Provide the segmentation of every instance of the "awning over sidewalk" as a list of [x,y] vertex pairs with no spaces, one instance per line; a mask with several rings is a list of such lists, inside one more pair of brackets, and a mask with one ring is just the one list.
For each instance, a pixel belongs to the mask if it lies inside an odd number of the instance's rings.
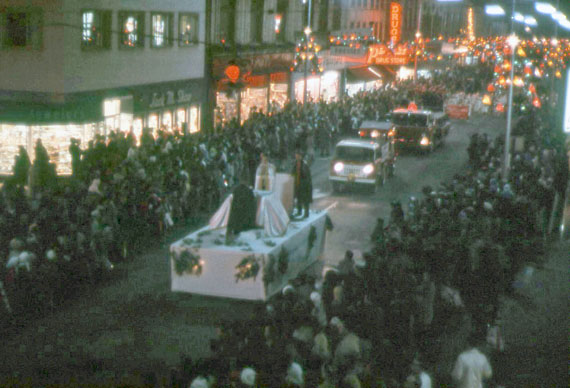
[[379,80],[390,80],[395,78],[395,71],[386,66],[382,65],[370,65],[353,68],[347,68],[347,83],[363,82],[367,82]]

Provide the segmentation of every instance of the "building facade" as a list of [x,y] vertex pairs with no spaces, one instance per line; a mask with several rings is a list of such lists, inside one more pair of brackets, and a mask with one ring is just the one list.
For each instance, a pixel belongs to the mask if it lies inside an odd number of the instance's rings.
[[[387,10],[390,2],[386,0],[212,0],[209,29],[208,33],[212,74],[214,121],[216,125],[222,125],[235,118],[242,122],[254,111],[268,112],[281,107],[289,101],[326,100],[336,99],[346,91],[346,87],[351,80],[360,83],[380,80],[383,76],[371,71],[359,72],[366,77],[347,77],[346,68],[364,65],[365,47],[345,48],[332,47],[329,40],[332,35],[365,37],[381,40],[387,36]],[[316,58],[310,65],[304,66],[310,61],[305,61],[299,67],[295,65],[304,38],[311,45],[313,51],[307,54]],[[230,80],[225,71],[235,65],[239,70],[239,77],[235,82]],[[306,35],[306,26],[310,26],[310,34]]]
[[113,130],[132,131],[139,136],[145,126],[154,129],[200,131],[203,125],[203,106],[206,99],[208,85],[205,79],[205,49],[206,1],[155,0],[142,2],[134,0],[102,0],[95,2],[87,0],[56,0],[48,2],[40,0],[5,0],[0,8],[0,174],[9,174],[19,145],[24,145],[33,161],[35,143],[40,138],[56,165],[58,173],[70,173],[69,147],[71,137],[80,139],[82,147],[97,135],[105,135]]

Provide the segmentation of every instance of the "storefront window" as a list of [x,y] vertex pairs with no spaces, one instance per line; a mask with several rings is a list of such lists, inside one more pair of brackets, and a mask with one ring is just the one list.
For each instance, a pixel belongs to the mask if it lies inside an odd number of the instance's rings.
[[27,126],[6,124],[0,124],[0,174],[11,174],[15,159],[15,157],[19,151],[19,146],[29,147],[29,131]]
[[288,101],[288,85],[285,83],[271,83],[269,93],[269,99],[271,106],[270,111],[274,112],[281,110],[285,106]]
[[154,114],[150,114],[148,118],[148,127],[153,129],[155,132],[158,128],[158,114],[156,113],[152,113]]
[[[318,101],[320,97],[319,93],[320,91],[320,77],[311,77],[307,79],[307,97],[308,101]],[[295,82],[295,99],[300,102],[303,102],[304,98],[304,79],[301,79]]]
[[241,92],[241,121],[242,123],[249,118],[250,115],[254,112],[267,112],[267,98],[268,88],[247,88]]
[[216,105],[215,126],[222,126],[231,120],[237,118],[238,114],[238,100],[236,94],[229,95],[224,92],[216,92]]
[[182,128],[182,124],[186,122],[186,113],[184,108],[179,108],[176,113],[177,117],[176,119],[178,127]]
[[189,110],[189,132],[191,133],[195,133],[200,131],[200,110],[199,106],[191,106]]
[[340,82],[340,77],[338,71],[327,71],[321,76],[320,93],[320,98],[326,102],[330,102],[336,100],[339,94]]
[[165,111],[162,115],[162,117],[161,128],[169,131],[172,130],[172,112],[170,111]]

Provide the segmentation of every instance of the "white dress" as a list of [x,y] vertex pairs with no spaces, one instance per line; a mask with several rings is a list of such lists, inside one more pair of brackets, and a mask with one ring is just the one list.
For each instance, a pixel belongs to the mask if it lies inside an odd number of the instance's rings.
[[275,181],[276,169],[274,165],[270,163],[261,164],[257,167],[255,179],[255,183],[254,190],[264,192],[270,192],[274,191],[275,187]]
[[492,377],[492,368],[486,356],[477,349],[473,348],[460,354],[457,359],[452,373],[452,377],[457,384],[458,388],[483,388],[483,379]]

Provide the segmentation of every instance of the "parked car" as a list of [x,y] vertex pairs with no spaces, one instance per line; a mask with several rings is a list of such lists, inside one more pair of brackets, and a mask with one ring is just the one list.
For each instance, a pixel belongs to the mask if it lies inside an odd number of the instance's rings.
[[433,112],[429,110],[419,110],[397,109],[392,112],[392,122],[395,133],[395,141],[399,149],[400,148],[408,147],[417,148],[431,152],[436,147],[443,144],[444,140],[448,133],[450,128],[450,124],[447,115],[443,112]]
[[382,135],[377,137],[373,140],[369,139],[345,139],[336,144],[329,171],[329,179],[332,185],[333,191],[338,191],[344,186],[354,184],[369,186],[374,192],[378,186],[385,184],[388,178],[394,174],[396,156],[394,150],[394,143],[392,137]]

